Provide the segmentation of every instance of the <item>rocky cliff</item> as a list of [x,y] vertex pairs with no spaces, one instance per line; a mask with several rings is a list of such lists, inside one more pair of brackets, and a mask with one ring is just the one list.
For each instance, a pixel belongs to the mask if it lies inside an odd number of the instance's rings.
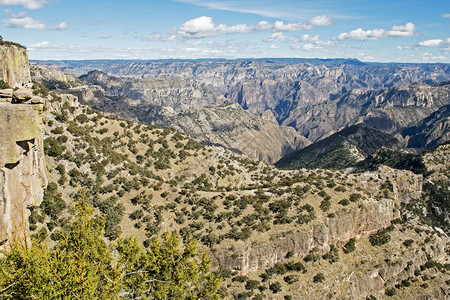
[[441,107],[450,103],[450,84],[446,83],[434,87],[423,83],[417,83],[373,91],[353,90],[334,100],[330,100],[307,108],[299,109],[291,114],[299,116],[287,122],[294,123],[296,128],[311,141],[316,141],[342,129],[344,127],[362,121],[372,127],[391,134],[400,134],[404,128],[416,125],[420,121]]
[[[15,91],[8,89],[0,91],[0,234],[2,239],[9,239],[11,235],[18,236],[28,235],[28,217],[31,213],[28,209],[39,205],[43,197],[43,189],[47,183],[47,179],[43,147],[43,129],[42,116],[44,99],[33,94],[31,89],[21,88]],[[11,86],[17,87],[31,85],[27,54],[25,49],[13,45],[7,46],[2,45],[0,49],[1,53],[1,65],[4,80]]]
[[28,209],[39,205],[42,200],[43,194],[43,189],[47,183],[43,146],[42,104],[22,104],[0,103],[0,122],[1,126],[0,133],[1,146],[0,151],[0,207],[1,215],[0,226],[3,237],[13,233],[17,230],[27,230],[29,211]]
[[0,69],[1,79],[12,87],[27,87],[31,86],[30,67],[28,60],[27,50],[23,47],[16,45],[0,45]]

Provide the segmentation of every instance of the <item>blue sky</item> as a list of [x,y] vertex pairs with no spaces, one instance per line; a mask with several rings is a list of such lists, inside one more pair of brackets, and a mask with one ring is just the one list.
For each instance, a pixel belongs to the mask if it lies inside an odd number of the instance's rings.
[[441,62],[450,63],[450,0],[425,1],[381,0],[376,1],[354,0],[281,0],[277,1],[257,0],[167,0],[163,1],[141,0],[0,0],[0,7],[3,11],[0,33],[5,40],[11,40],[25,45],[28,49],[30,59],[120,59],[215,58],[303,57],[312,58],[357,58],[363,61],[394,62]]

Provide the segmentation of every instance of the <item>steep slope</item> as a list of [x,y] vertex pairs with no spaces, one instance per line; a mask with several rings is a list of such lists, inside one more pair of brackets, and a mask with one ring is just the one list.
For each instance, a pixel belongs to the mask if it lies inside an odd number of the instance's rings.
[[408,137],[408,147],[412,148],[427,149],[434,147],[443,143],[450,140],[450,104],[442,107],[437,111],[432,114],[421,121],[414,127],[405,129],[402,133],[404,136]]
[[372,127],[382,131],[394,134],[399,133],[405,128],[414,125],[441,107],[450,103],[450,84],[446,83],[438,86],[431,86],[416,83],[416,84],[407,85],[385,89],[378,91],[370,91],[366,92],[359,90],[354,90],[346,94],[335,100],[330,101],[307,108],[302,109],[293,114],[300,116],[292,121],[302,134],[312,141],[316,141],[326,136],[358,121],[362,121]]
[[[84,188],[87,197],[106,218],[106,237],[113,240],[120,234],[127,236],[133,234],[147,246],[151,238],[167,230],[176,230],[186,241],[195,238],[208,248],[213,259],[213,265],[227,278],[222,293],[227,300],[247,295],[274,298],[292,295],[320,298],[331,295],[337,298],[363,299],[372,295],[384,300],[386,289],[404,298],[410,298],[433,295],[442,300],[448,292],[445,281],[448,276],[442,265],[448,258],[445,249],[448,238],[426,225],[421,225],[412,213],[398,206],[400,202],[421,199],[422,176],[410,172],[384,168],[368,173],[346,175],[337,171],[314,170],[282,171],[217,147],[204,147],[173,130],[112,118],[84,106],[64,105],[55,97],[48,102],[50,114],[46,115],[46,149],[51,183],[41,210],[34,210],[32,218],[37,238],[57,238],[58,224],[63,224],[67,215],[64,206],[70,206],[69,195],[76,195],[79,190]],[[401,214],[408,215],[412,222],[395,221]]]
[[224,105],[226,99],[211,92],[203,85],[195,82],[169,78],[165,77],[140,79],[120,78],[113,77],[101,72],[94,71],[79,78],[90,86],[79,86],[66,90],[75,93],[84,101],[88,101],[94,108],[126,118],[139,120],[146,123],[175,128],[203,143],[220,145],[246,154],[251,157],[271,163],[275,162],[285,155],[308,145],[310,142],[291,128],[278,125],[272,113],[268,111],[260,116],[254,116],[237,105]]
[[358,162],[377,151],[380,147],[397,148],[399,144],[398,140],[393,136],[374,129],[362,123],[342,130],[330,136],[303,149],[297,151],[283,158],[275,164],[277,167],[290,169],[309,168],[332,168],[341,169],[353,166]]

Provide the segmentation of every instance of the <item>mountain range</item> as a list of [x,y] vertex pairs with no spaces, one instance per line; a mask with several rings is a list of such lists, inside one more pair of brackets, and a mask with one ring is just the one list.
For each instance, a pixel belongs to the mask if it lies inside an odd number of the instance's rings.
[[[334,60],[166,61],[41,62],[29,68],[25,48],[2,49],[2,61],[22,63],[0,65],[4,74],[0,96],[0,164],[1,230],[1,251],[8,251],[9,236],[14,235],[14,220],[22,221],[24,236],[51,252],[60,246],[61,234],[72,221],[74,204],[81,199],[93,208],[102,241],[112,247],[118,245],[128,251],[134,244],[121,243],[121,237],[131,237],[151,254],[160,236],[173,230],[186,246],[194,240],[204,252],[197,257],[223,279],[218,295],[226,299],[447,299],[449,294],[449,222],[450,146],[448,142],[448,65],[366,64],[353,60]],[[0,262],[9,275],[0,279],[0,296],[7,296],[9,289],[24,286],[32,273],[12,271],[10,261],[0,257]],[[122,74],[113,74],[107,70],[88,70],[78,77],[61,72],[57,64],[82,68],[98,64]],[[279,169],[272,163],[283,156],[290,169]],[[86,270],[93,273],[99,269],[95,261],[86,264]],[[170,269],[173,277],[187,271]],[[193,251],[187,246],[181,252],[188,254]],[[48,274],[54,281],[58,278],[49,270]],[[156,76],[142,76],[147,72]]]

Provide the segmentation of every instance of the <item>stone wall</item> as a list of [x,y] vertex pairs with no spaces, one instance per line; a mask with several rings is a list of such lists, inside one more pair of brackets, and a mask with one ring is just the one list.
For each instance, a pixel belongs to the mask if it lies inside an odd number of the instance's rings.
[[8,89],[0,90],[0,243],[12,236],[19,237],[28,237],[28,218],[30,214],[29,208],[39,205],[42,201],[44,188],[47,184],[47,178],[43,146],[43,127],[42,116],[44,99],[34,95],[31,89],[26,87],[31,86],[30,69],[26,49],[12,45],[8,46],[0,45],[0,78],[18,90]]

